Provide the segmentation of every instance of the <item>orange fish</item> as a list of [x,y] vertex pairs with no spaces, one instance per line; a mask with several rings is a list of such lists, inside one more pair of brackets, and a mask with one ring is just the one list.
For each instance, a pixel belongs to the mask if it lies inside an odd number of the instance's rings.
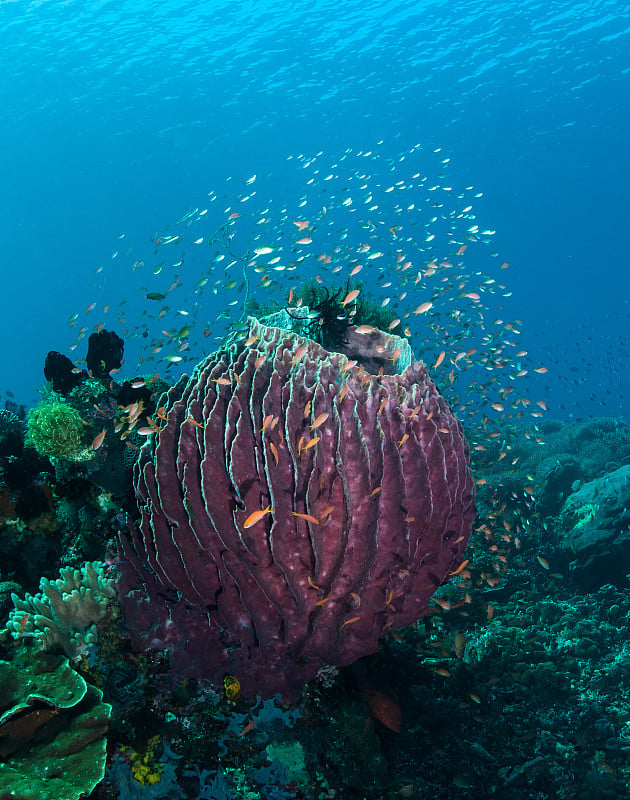
[[243,737],[244,736],[254,728],[256,724],[256,720],[252,719],[245,726],[239,734],[238,733],[239,737]]
[[453,649],[458,659],[462,659],[465,651],[466,641],[467,641],[465,635],[461,631],[457,631],[453,639]]
[[305,452],[312,448],[313,447],[319,442],[320,438],[316,436],[309,440],[306,444],[301,450],[301,452]]
[[440,366],[444,360],[446,353],[445,351],[442,351],[439,355],[433,368],[434,369]]
[[341,303],[343,307],[350,303],[357,298],[360,293],[358,289],[354,289],[349,292]]
[[267,513],[272,513],[272,509],[269,504],[265,509],[258,510],[252,513],[248,516],[243,524],[243,528],[247,529],[255,524],[261,520]]
[[400,705],[389,696],[383,692],[366,687],[365,692],[365,696],[374,717],[392,731],[399,733],[401,728],[402,712]]
[[328,505],[320,515],[320,521],[322,521],[328,517],[334,510],[334,506],[333,506]]
[[96,451],[102,446],[106,433],[105,427],[94,439],[92,443],[92,449]]
[[450,572],[450,576],[455,576],[459,574],[462,570],[464,570],[469,563],[469,559],[467,559],[461,562],[461,563],[454,571]]
[[296,517],[303,519],[310,522],[314,524],[319,524],[319,520],[311,515],[292,511],[291,514]]
[[315,606],[321,606],[327,603],[330,599],[330,595],[327,596],[315,602]]
[[309,429],[312,431],[319,427],[328,419],[329,415],[326,411],[317,416],[311,425]]
[[303,358],[307,351],[307,345],[301,345],[296,351],[290,365],[294,366]]
[[197,421],[192,417],[187,417],[186,421],[195,426],[201,429],[205,429],[205,425]]

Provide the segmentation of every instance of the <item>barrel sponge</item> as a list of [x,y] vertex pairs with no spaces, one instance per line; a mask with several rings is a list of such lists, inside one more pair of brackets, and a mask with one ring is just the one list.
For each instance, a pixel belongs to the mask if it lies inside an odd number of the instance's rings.
[[327,350],[312,339],[250,317],[246,336],[205,359],[166,394],[162,424],[141,449],[134,473],[139,515],[137,526],[120,539],[120,599],[134,649],[169,649],[172,668],[186,675],[219,679],[227,672],[239,678],[244,695],[292,696],[325,665],[345,666],[377,650],[380,637],[429,613],[432,594],[461,563],[475,513],[474,486],[463,430],[421,362],[412,360],[399,371],[389,371],[403,349],[388,332],[348,326],[343,353]]

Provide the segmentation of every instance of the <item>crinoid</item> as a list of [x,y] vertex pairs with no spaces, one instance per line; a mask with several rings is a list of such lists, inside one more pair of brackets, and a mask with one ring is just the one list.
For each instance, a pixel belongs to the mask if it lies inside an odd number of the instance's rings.
[[[337,350],[347,343],[347,335],[348,327],[353,324],[357,309],[356,300],[344,305],[344,301],[350,290],[348,285],[330,290],[325,286],[313,283],[305,286],[301,296],[304,304],[310,311],[308,319],[304,325],[304,329],[307,336],[320,344],[325,348],[332,351]],[[287,309],[288,313],[292,316],[291,311]]]

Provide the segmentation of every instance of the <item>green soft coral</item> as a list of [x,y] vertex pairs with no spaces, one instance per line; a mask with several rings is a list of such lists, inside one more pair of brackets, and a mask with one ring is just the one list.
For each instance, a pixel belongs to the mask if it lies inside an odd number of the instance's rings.
[[47,401],[41,403],[30,411],[27,420],[28,440],[40,454],[53,458],[80,461],[92,456],[85,443],[85,432],[86,428],[79,412],[73,407],[57,400]]
[[81,658],[96,642],[97,636],[96,625],[105,618],[110,600],[116,596],[115,580],[107,574],[105,565],[97,561],[85,563],[80,569],[67,567],[60,570],[60,578],[53,580],[41,579],[39,593],[32,595],[27,593],[24,599],[13,593],[14,610],[10,613],[7,628],[15,639],[30,638],[43,650],[62,652],[71,659]]

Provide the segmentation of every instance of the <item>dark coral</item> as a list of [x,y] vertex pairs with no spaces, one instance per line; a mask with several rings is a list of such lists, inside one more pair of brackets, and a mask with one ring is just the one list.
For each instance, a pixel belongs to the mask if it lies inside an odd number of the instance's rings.
[[300,292],[302,304],[310,310],[307,319],[304,323],[304,316],[298,313],[299,309],[287,309],[287,313],[295,319],[302,321],[301,332],[327,349],[338,352],[346,352],[349,336],[354,327],[362,325],[385,329],[395,320],[395,314],[391,309],[379,308],[362,294],[360,290],[358,295],[349,302],[345,302],[351,291],[350,281],[343,287],[329,288],[315,281],[306,284]]
[[112,371],[121,368],[124,349],[124,341],[113,331],[102,330],[97,333],[91,334],[88,341],[88,350],[86,360],[88,369],[93,377],[102,379],[107,377]]
[[313,284],[307,286],[303,293],[303,301],[310,311],[309,319],[305,326],[307,335],[327,349],[338,351],[347,343],[347,333],[356,311],[356,302],[350,304],[346,307],[343,302],[349,291],[349,285],[346,289],[338,288],[330,291],[324,286]]
[[7,409],[0,409],[0,459],[20,455],[24,449],[25,429],[24,421],[17,415]]
[[54,391],[64,396],[66,396],[74,389],[78,386],[88,377],[86,372],[81,370],[77,370],[71,360],[66,356],[56,351],[50,351],[47,355],[45,362],[44,371],[46,380],[52,384]]
[[48,459],[42,456],[32,447],[25,447],[25,426],[23,420],[4,408],[0,413],[0,487],[5,487],[11,498],[14,512],[24,520],[31,520],[50,510],[50,499],[45,490],[43,478],[52,472],[52,467]]

